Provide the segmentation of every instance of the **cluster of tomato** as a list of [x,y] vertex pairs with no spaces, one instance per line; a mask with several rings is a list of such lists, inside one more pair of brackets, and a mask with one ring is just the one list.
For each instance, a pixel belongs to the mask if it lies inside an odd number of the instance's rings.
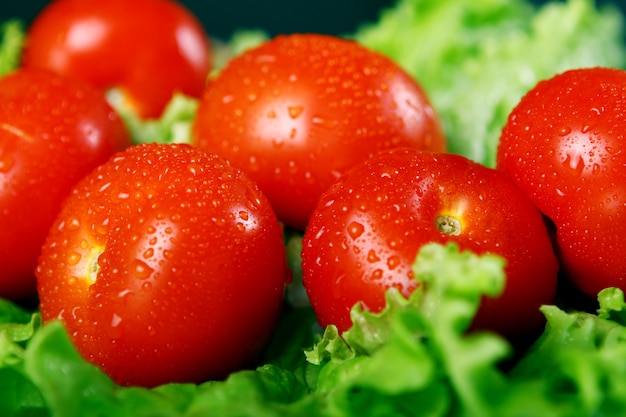
[[[423,89],[392,61],[349,40],[314,34],[281,35],[236,57],[212,77],[209,38],[191,13],[172,0],[110,1],[57,0],[44,10],[29,29],[22,68],[0,79],[0,222],[4,234],[0,244],[0,296],[16,299],[38,296],[44,321],[62,319],[80,352],[120,383],[150,386],[176,381],[204,381],[251,364],[272,335],[291,275],[287,265],[283,233],[285,227],[303,232],[302,279],[320,324],[350,328],[350,309],[359,302],[374,312],[384,307],[385,291],[393,286],[406,295],[419,286],[410,269],[418,250],[425,242],[457,242],[462,249],[499,254],[506,260],[507,284],[501,297],[484,300],[473,325],[514,338],[532,333],[544,322],[538,306],[554,302],[559,268],[589,295],[621,281],[626,264],[619,259],[626,244],[620,230],[626,173],[623,149],[626,72],[607,69],[572,70],[541,83],[519,102],[502,134],[497,170],[446,152],[442,126]],[[175,91],[199,99],[190,145],[134,144],[119,117],[107,101],[105,92],[127,102],[142,118],[158,117]]]

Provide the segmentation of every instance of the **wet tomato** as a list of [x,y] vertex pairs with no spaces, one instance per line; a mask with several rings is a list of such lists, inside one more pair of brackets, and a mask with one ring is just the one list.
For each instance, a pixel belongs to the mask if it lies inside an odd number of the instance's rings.
[[27,41],[23,57],[23,65],[27,67],[47,68],[61,74],[86,80],[99,87],[115,93],[110,95],[119,105],[131,107],[141,118],[157,118],[175,93],[179,92],[194,97],[200,96],[211,66],[208,36],[198,19],[188,10],[178,2],[169,0],[56,0],[48,4],[33,21],[28,30]]
[[90,85],[41,70],[22,69],[0,78],[0,227],[2,234],[0,241],[0,297],[15,299],[35,298],[36,284],[34,271],[41,246],[63,200],[70,192],[71,187],[98,165],[105,162],[112,154],[130,145],[130,139],[122,123],[101,93]]
[[394,62],[349,40],[317,34],[296,34],[279,36],[233,59],[217,77],[209,82],[200,104],[194,127],[194,143],[198,146],[227,158],[257,182],[270,200],[280,220],[295,229],[304,229],[321,194],[348,168],[384,149],[403,146],[438,151],[445,150],[445,141],[438,118],[421,87]]
[[538,308],[543,304],[552,302],[556,292],[557,262],[546,226],[540,213],[521,190],[502,173],[470,161],[459,155],[427,153],[407,148],[383,152],[351,169],[323,194],[304,236],[302,256],[303,282],[320,323],[325,326],[333,323],[342,332],[351,326],[350,309],[359,302],[368,310],[379,311],[384,307],[386,289],[394,287],[407,297],[419,284],[412,274],[412,265],[420,247],[429,242],[456,242],[463,250],[501,255],[506,261],[507,286],[499,298],[484,298],[473,324],[475,328],[491,329],[513,339],[528,336],[545,321]]
[[116,155],[80,182],[66,201],[44,245],[37,269],[40,308],[45,322],[58,319],[64,323],[78,350],[86,359],[99,366],[120,384],[150,386],[171,382],[197,382],[225,377],[229,373],[251,364],[269,339],[279,316],[285,288],[291,276],[287,266],[281,227],[267,200],[255,184],[224,160],[187,145],[168,145],[150,144],[132,147]]
[[626,264],[623,260],[626,250],[626,233],[622,233],[621,224],[626,217],[626,117],[626,70],[605,68],[588,68],[567,71],[541,82],[523,97],[510,115],[501,137],[497,158],[497,168],[511,177],[529,196],[534,203],[555,225],[554,238],[565,275],[583,292],[592,296],[605,287],[615,286],[626,290]]

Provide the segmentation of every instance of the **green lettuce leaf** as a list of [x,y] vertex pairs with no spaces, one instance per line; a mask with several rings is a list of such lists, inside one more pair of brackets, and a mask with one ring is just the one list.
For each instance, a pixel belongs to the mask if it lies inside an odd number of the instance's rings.
[[623,322],[612,321],[615,312],[621,318],[625,307],[622,290],[612,288],[601,292],[598,297],[601,307],[598,315],[578,311],[566,312],[554,306],[546,306],[542,309],[548,320],[547,328],[542,336],[511,372],[511,377],[533,387],[535,394],[540,394],[531,404],[541,401],[551,404],[558,415],[577,416],[603,416],[622,415],[626,409],[626,329]]
[[19,66],[22,52],[25,40],[25,31],[23,23],[19,20],[10,20],[0,24],[0,76],[4,75],[14,70]]
[[509,113],[523,95],[540,80],[574,67],[600,66],[626,67],[626,54],[623,47],[624,31],[624,16],[612,6],[596,7],[594,0],[570,0],[563,2],[549,2],[538,9],[525,0],[461,0],[457,1],[399,0],[394,6],[383,11],[378,22],[365,25],[356,31],[354,38],[363,44],[392,58],[418,80],[428,94],[442,121],[451,152],[461,154],[489,166],[494,166],[497,146],[501,130]]
[[191,128],[196,112],[199,103],[197,99],[178,93],[174,95],[159,118],[151,119],[143,119],[138,116],[133,109],[124,104],[124,100],[120,97],[116,97],[118,93],[114,88],[107,93],[107,100],[121,117],[128,130],[134,144],[145,143],[191,143]]

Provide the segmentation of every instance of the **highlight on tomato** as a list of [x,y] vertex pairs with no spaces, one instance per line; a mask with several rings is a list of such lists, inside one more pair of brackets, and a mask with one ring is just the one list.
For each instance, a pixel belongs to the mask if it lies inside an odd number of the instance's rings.
[[512,178],[515,182],[554,225],[554,238],[564,274],[582,293],[595,297],[598,292],[607,287],[617,287],[625,290],[626,263],[623,259],[626,252],[626,231],[620,227],[626,215],[626,145],[624,135],[626,128],[626,70],[610,68],[585,68],[566,71],[539,83],[523,97],[511,113],[501,135],[497,158],[497,168]]
[[35,299],[37,294],[34,271],[41,246],[61,206],[61,202],[80,179],[115,153],[130,145],[130,138],[123,124],[100,91],[86,83],[41,70],[31,69],[20,69],[0,78],[0,228],[2,232],[0,242],[0,263],[2,270],[0,277],[0,297],[16,300]]
[[403,147],[437,151],[445,151],[445,139],[439,119],[421,86],[389,58],[368,49],[353,41],[321,34],[293,34],[279,36],[232,59],[222,71],[208,83],[198,109],[192,136],[195,145],[226,158],[257,182],[272,204],[280,220],[292,228],[303,230],[321,194],[342,174],[355,164],[385,149]]
[[498,298],[483,298],[472,328],[493,330],[513,340],[525,338],[542,327],[545,320],[538,307],[554,301],[556,291],[558,264],[546,226],[540,213],[524,193],[503,173],[478,164],[458,155],[430,153],[411,149],[398,149],[382,152],[352,168],[324,193],[312,216],[303,240],[302,261],[303,283],[321,326],[335,325],[341,333],[352,326],[350,311],[358,302],[367,310],[378,312],[385,306],[385,291],[394,286],[406,297],[420,285],[413,275],[412,266],[419,249],[428,242],[456,242],[462,250],[500,255],[505,259],[507,279],[504,291]]
[[85,80],[107,91],[114,105],[132,109],[140,118],[158,118],[175,93],[180,93],[193,97],[200,97],[211,68],[210,44],[208,35],[198,18],[181,3],[171,0],[56,0],[49,3],[35,18],[28,29],[22,64],[26,67],[46,68],[61,74]]
[[223,378],[232,372],[253,365],[272,334],[280,314],[285,288],[291,278],[286,259],[282,229],[267,199],[252,181],[226,161],[188,145],[153,144],[135,146],[117,154],[82,180],[65,202],[44,244],[37,268],[40,309],[45,323],[55,320],[63,322],[79,352],[120,384],[150,387],[172,382],[199,382]]

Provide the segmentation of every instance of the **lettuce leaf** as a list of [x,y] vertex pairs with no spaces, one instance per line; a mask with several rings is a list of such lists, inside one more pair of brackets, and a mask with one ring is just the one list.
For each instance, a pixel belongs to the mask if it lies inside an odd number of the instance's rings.
[[425,89],[442,120],[451,152],[461,154],[489,166],[494,166],[499,135],[509,113],[522,96],[540,80],[570,68],[592,66],[626,67],[626,53],[623,47],[624,31],[624,16],[613,6],[596,7],[594,0],[570,0],[563,2],[549,2],[538,8],[524,0],[460,0],[456,1],[398,0],[394,6],[383,11],[378,22],[361,26],[353,36],[357,41],[392,58],[410,73]]
[[612,288],[599,294],[598,313],[567,311],[556,306],[543,306],[547,321],[545,332],[525,354],[521,355],[505,339],[493,333],[468,330],[482,296],[497,296],[505,286],[504,263],[500,257],[462,251],[454,244],[443,245],[431,244],[421,250],[414,265],[415,276],[424,284],[407,299],[392,289],[387,293],[387,307],[381,313],[371,313],[356,305],[352,312],[355,325],[341,336],[333,325],[319,333],[310,307],[287,308],[279,329],[258,368],[236,372],[223,381],[210,381],[203,384],[170,384],[151,389],[118,386],[97,368],[79,357],[61,323],[50,323],[41,327],[37,313],[28,313],[7,302],[0,303],[0,355],[0,409],[3,416],[199,416],[204,415],[237,416],[453,416],[535,417],[620,415],[626,408],[626,328],[624,321],[626,308],[622,291]]
[[19,66],[22,52],[25,40],[25,33],[24,24],[19,20],[10,20],[0,24],[0,76],[4,75],[14,70]]

